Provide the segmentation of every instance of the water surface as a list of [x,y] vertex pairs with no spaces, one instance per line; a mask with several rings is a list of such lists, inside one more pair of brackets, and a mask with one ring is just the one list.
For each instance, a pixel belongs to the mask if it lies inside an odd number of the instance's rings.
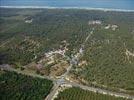
[[134,10],[134,0],[0,0],[0,6],[31,6],[46,7],[77,7],[84,8],[82,7],[87,8],[98,8],[113,9],[131,10]]

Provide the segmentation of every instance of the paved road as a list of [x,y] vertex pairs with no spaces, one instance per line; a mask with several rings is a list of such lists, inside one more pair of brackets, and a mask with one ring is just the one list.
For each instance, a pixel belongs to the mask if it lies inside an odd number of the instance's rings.
[[57,81],[53,78],[51,78],[48,76],[42,75],[44,76],[39,75],[35,73],[34,75],[34,73],[30,73],[28,72],[22,71],[19,69],[12,68],[10,65],[6,64],[2,65],[0,65],[0,69],[3,70],[12,71],[10,72],[14,71],[12,72],[17,72],[17,73],[30,76],[35,77],[46,79],[53,81]]
[[89,38],[90,38],[94,31],[94,28],[93,28],[90,33],[86,38],[84,42],[83,43],[84,46],[85,44]]
[[[82,88],[82,89],[91,91],[100,93],[104,94],[113,95],[118,97],[122,97],[132,99],[134,99],[134,96],[131,96],[127,94],[114,92],[108,90],[97,88],[87,86],[83,85],[73,82],[72,82],[65,80],[65,78],[68,74],[70,71],[72,67],[72,64],[70,63],[71,64],[68,68],[66,73],[63,74],[59,80],[57,80],[57,83],[59,86],[63,84],[69,84],[76,87]],[[93,33],[94,32],[94,28],[93,28],[90,33],[86,38],[82,45],[83,46],[79,49],[84,49],[84,47],[86,43]],[[51,94],[47,96],[49,96],[49,99],[47,100],[50,100],[54,97],[51,97],[55,95],[53,94],[57,91],[56,90],[55,88],[54,92],[50,93]],[[74,58],[70,59],[71,60]]]
[[54,96],[58,89],[60,85],[58,84],[54,84],[53,88],[49,95],[44,99],[47,100],[53,100]]
[[54,84],[54,86],[51,92],[46,98],[45,100],[52,100],[53,97],[57,91],[59,86],[64,85],[62,84],[67,84],[77,87],[82,88],[82,89],[91,91],[105,94],[112,95],[119,97],[122,97],[132,99],[134,100],[134,96],[131,96],[127,94],[114,92],[108,90],[92,87],[87,86],[80,84],[79,84],[75,82],[71,82],[64,79],[64,77],[62,77],[62,78],[57,80],[49,77],[47,76],[43,76],[35,74],[29,73],[23,72],[25,71],[17,70],[15,69],[10,67],[10,65],[6,64],[4,65],[0,65],[0,69],[5,70],[11,71],[15,71],[15,72],[30,76],[35,77],[46,79],[52,80]]
[[[82,89],[91,91],[105,94],[112,95],[119,97],[122,97],[132,99],[134,100],[134,96],[131,96],[127,94],[114,92],[107,90],[98,88],[92,87],[87,86],[73,82],[72,82],[65,80],[65,78],[68,74],[70,71],[72,67],[72,62],[71,64],[73,57],[71,60],[69,57],[70,61],[70,65],[67,70],[59,79],[55,79],[44,75],[43,76],[36,74],[29,73],[19,70],[14,69],[10,67],[11,66],[7,64],[3,65],[0,65],[0,69],[11,71],[15,71],[15,72],[27,75],[34,77],[36,77],[48,79],[53,81],[54,85],[52,90],[48,96],[47,96],[45,100],[52,100],[54,96],[58,89],[58,87],[64,84],[68,84],[76,87],[82,88]],[[92,30],[83,43],[81,48],[83,49],[84,46],[87,41],[91,36],[93,34],[94,28]]]
[[134,96],[132,96],[128,94],[123,93],[113,92],[112,91],[103,89],[92,87],[87,86],[73,82],[69,82],[66,84],[69,84],[73,86],[78,87],[82,89],[87,90],[94,92],[99,92],[97,93],[105,94],[113,96],[126,98],[134,100]]

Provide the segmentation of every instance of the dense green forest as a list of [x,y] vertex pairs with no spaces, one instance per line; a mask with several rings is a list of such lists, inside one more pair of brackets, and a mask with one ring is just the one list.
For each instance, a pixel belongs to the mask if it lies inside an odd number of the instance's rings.
[[[94,11],[84,10],[79,10],[73,9],[75,10],[69,9],[71,10],[57,9],[7,9],[1,8],[0,11],[1,16],[0,17],[0,64],[5,63],[13,64],[18,63],[25,65],[34,60],[38,60],[39,59],[41,55],[50,50],[57,49],[61,43],[61,41],[66,40],[69,44],[68,48],[69,48],[67,54],[70,55],[70,53],[74,53],[80,46],[83,41],[90,31],[92,27],[92,26],[87,25],[90,20],[100,20],[104,22],[105,24],[110,23],[115,23],[115,22],[119,23],[123,20],[125,24],[128,23],[130,27],[131,30],[133,23],[133,13],[113,12]],[[32,23],[27,23],[24,21],[31,19],[33,19]],[[37,59],[34,59],[35,55],[37,56]]]
[[[105,22],[104,24],[99,26],[95,26],[95,30],[91,37],[88,40],[85,46],[84,56],[80,59],[85,60],[86,60],[88,64],[86,65],[81,69],[79,69],[76,65],[72,71],[72,72],[76,77],[76,79],[84,79],[88,84],[92,85],[96,85],[100,87],[107,88],[111,88],[114,90],[118,90],[123,92],[127,92],[131,94],[134,94],[134,72],[133,74],[134,68],[134,19],[131,17],[134,17],[134,13],[129,14],[127,13],[113,13],[111,12],[108,19],[104,20]],[[118,25],[118,28],[114,31],[111,29],[107,29],[103,28],[109,23],[110,24],[114,24]]]
[[[85,37],[86,37],[86,33],[90,31],[88,24],[84,19],[80,21],[81,18],[77,17],[77,15],[75,15],[78,11],[73,10],[75,11],[53,10],[45,10],[47,9],[41,10],[37,9],[37,10],[30,9],[24,10],[26,9],[0,9],[1,14],[0,23],[0,39],[1,43],[0,54],[1,63],[8,63],[13,64],[17,62],[21,63],[23,65],[27,64],[32,61],[34,60],[34,55],[38,55],[36,56],[39,57],[47,51],[59,48],[60,45],[62,41],[66,40],[70,45],[68,46],[69,50],[67,53],[69,55],[71,51],[73,53],[73,49],[77,49],[82,42]],[[29,19],[27,18],[33,19],[33,23],[25,23],[25,18]],[[30,39],[25,39],[28,38]]]
[[34,78],[30,76],[27,76],[15,73],[16,72],[0,72],[0,100],[44,100],[45,98],[49,93],[53,85],[52,81],[44,79]]
[[[94,32],[85,45],[84,50],[84,56],[80,60],[87,60],[87,65],[79,69],[76,65],[71,72],[75,77],[77,79],[83,79],[86,83],[113,89],[134,94],[134,51],[134,12],[124,12],[102,11],[70,9],[27,9],[7,9],[1,8],[0,11],[0,64],[9,64],[14,65],[18,64],[21,65],[26,65],[31,62],[35,61],[36,62],[43,56],[45,52],[52,50],[59,49],[62,41],[66,40],[68,44],[69,44],[67,48],[70,49],[65,53],[68,55],[75,54],[79,49],[92,29],[94,27]],[[89,25],[89,21],[93,21],[94,20],[99,20],[103,23],[100,25]],[[118,26],[116,30],[112,30],[111,28],[107,29],[105,27],[109,25],[116,25]],[[30,21],[32,20],[32,22],[26,22],[27,20]]]
[[81,89],[76,87],[72,87],[72,88],[65,89],[65,90],[59,93],[57,98],[54,99],[57,100],[129,100],[127,99],[118,97],[110,96],[102,94],[92,92],[84,90]]

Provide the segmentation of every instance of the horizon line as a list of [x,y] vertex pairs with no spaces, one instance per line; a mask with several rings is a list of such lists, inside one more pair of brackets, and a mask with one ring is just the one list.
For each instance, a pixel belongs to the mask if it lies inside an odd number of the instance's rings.
[[123,12],[134,12],[134,10],[121,9],[117,9],[103,8],[99,8],[85,7],[58,7],[44,6],[0,6],[0,8],[14,8],[18,9],[16,8],[22,9],[26,8],[39,9],[75,9],[88,10],[95,10],[106,11],[110,11]]

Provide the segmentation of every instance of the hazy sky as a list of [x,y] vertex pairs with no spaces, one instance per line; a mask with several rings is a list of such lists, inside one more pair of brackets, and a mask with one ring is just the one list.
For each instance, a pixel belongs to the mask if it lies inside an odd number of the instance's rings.
[[0,0],[0,5],[3,6],[44,6],[59,7],[89,7],[106,8],[125,9],[129,9],[134,10],[134,0]]

